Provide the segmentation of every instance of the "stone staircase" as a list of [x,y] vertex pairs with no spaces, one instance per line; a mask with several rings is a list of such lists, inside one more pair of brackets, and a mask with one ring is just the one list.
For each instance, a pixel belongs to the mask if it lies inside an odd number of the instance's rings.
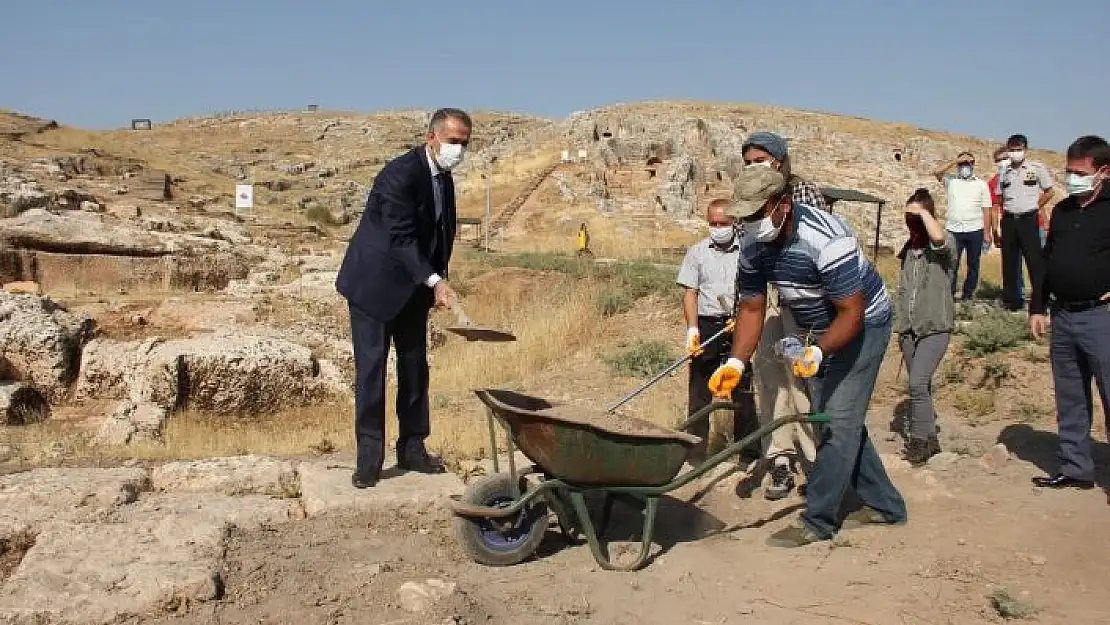
[[560,163],[556,162],[545,168],[531,180],[527,185],[493,220],[490,227],[490,231],[495,234],[505,229],[521,206],[525,203],[547,178],[559,167]]

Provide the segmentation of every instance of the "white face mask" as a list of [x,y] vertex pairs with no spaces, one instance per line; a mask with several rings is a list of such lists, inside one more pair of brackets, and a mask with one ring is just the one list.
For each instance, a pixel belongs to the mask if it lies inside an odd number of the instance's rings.
[[1013,163],[1019,163],[1023,162],[1025,155],[1024,150],[1013,150],[1008,153],[1010,158]]
[[773,241],[778,237],[785,222],[785,217],[779,225],[775,225],[773,219],[773,214],[768,214],[766,217],[753,224],[753,231],[752,235],[757,242],[768,243]]
[[719,245],[724,245],[732,241],[735,235],[735,228],[732,226],[721,226],[717,227],[711,226],[709,230],[709,236],[713,242]]
[[1004,170],[1009,168],[1011,164],[1011,160],[1007,158],[1001,160],[996,163],[997,169]]
[[441,143],[439,153],[436,158],[437,163],[442,169],[450,170],[457,166],[463,161],[464,155],[464,149],[461,144]]

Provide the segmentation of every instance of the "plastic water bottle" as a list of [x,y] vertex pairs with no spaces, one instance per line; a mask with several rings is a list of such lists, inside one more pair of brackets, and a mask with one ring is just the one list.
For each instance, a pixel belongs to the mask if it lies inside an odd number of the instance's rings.
[[794,362],[804,357],[805,353],[805,346],[803,342],[796,337],[790,336],[778,341],[775,346],[775,351],[777,356],[788,362]]

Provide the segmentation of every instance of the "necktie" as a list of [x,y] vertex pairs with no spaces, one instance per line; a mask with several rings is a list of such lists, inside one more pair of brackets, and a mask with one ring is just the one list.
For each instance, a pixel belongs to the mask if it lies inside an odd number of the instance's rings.
[[441,172],[434,175],[435,185],[434,183],[435,216],[437,221],[441,220],[446,200],[445,189],[446,191],[446,173]]

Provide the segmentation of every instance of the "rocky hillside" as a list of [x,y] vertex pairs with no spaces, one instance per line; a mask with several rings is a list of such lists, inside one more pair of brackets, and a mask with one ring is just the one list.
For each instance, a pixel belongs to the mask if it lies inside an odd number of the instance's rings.
[[[994,146],[984,140],[893,123],[764,106],[667,102],[650,102],[585,111],[557,121],[513,114],[477,112],[474,151],[457,173],[463,214],[484,212],[484,171],[492,175],[492,210],[495,216],[514,203],[522,205],[532,191],[557,190],[559,201],[541,211],[554,218],[566,204],[591,205],[600,217],[654,218],[656,228],[673,228],[701,210],[707,198],[725,195],[739,163],[739,146],[755,130],[772,130],[789,138],[796,171],[822,185],[860,190],[899,205],[919,186],[941,191],[929,173],[960,150],[972,150],[985,167]],[[29,208],[85,209],[132,217],[167,207],[199,218],[193,228],[201,233],[211,225],[203,216],[231,212],[235,182],[253,182],[258,214],[295,224],[347,225],[359,212],[369,183],[383,162],[421,141],[429,111],[401,111],[363,114],[321,112],[281,113],[234,113],[175,121],[149,130],[85,131],[17,114],[0,113],[0,211],[10,218]],[[874,238],[874,205],[841,203],[836,211],[849,217],[867,242]],[[881,241],[891,247],[900,235],[900,219],[887,219]],[[1061,154],[1034,150],[1034,154],[1062,176]],[[564,150],[575,160],[582,149],[588,155],[585,163],[555,168]]]
[[[544,139],[554,133],[561,148],[575,157],[585,149],[588,162],[555,174],[555,183],[564,202],[593,202],[599,214],[640,218],[664,215],[678,221],[700,214],[709,198],[728,196],[731,179],[742,164],[739,150],[745,138],[754,131],[767,130],[779,133],[789,141],[795,171],[822,186],[858,190],[885,200],[897,208],[917,187],[929,188],[943,200],[943,191],[930,173],[965,149],[976,153],[981,175],[987,178],[994,145],[984,140],[909,126],[810,112],[760,106],[665,102],[615,106],[576,114],[544,131]],[[875,205],[843,202],[836,205],[836,212],[847,216],[868,244],[875,238]],[[883,246],[894,247],[904,234],[901,219],[895,216],[882,223],[880,241]],[[1057,153],[1034,150],[1031,157],[1044,160],[1062,181],[1062,157]]]

